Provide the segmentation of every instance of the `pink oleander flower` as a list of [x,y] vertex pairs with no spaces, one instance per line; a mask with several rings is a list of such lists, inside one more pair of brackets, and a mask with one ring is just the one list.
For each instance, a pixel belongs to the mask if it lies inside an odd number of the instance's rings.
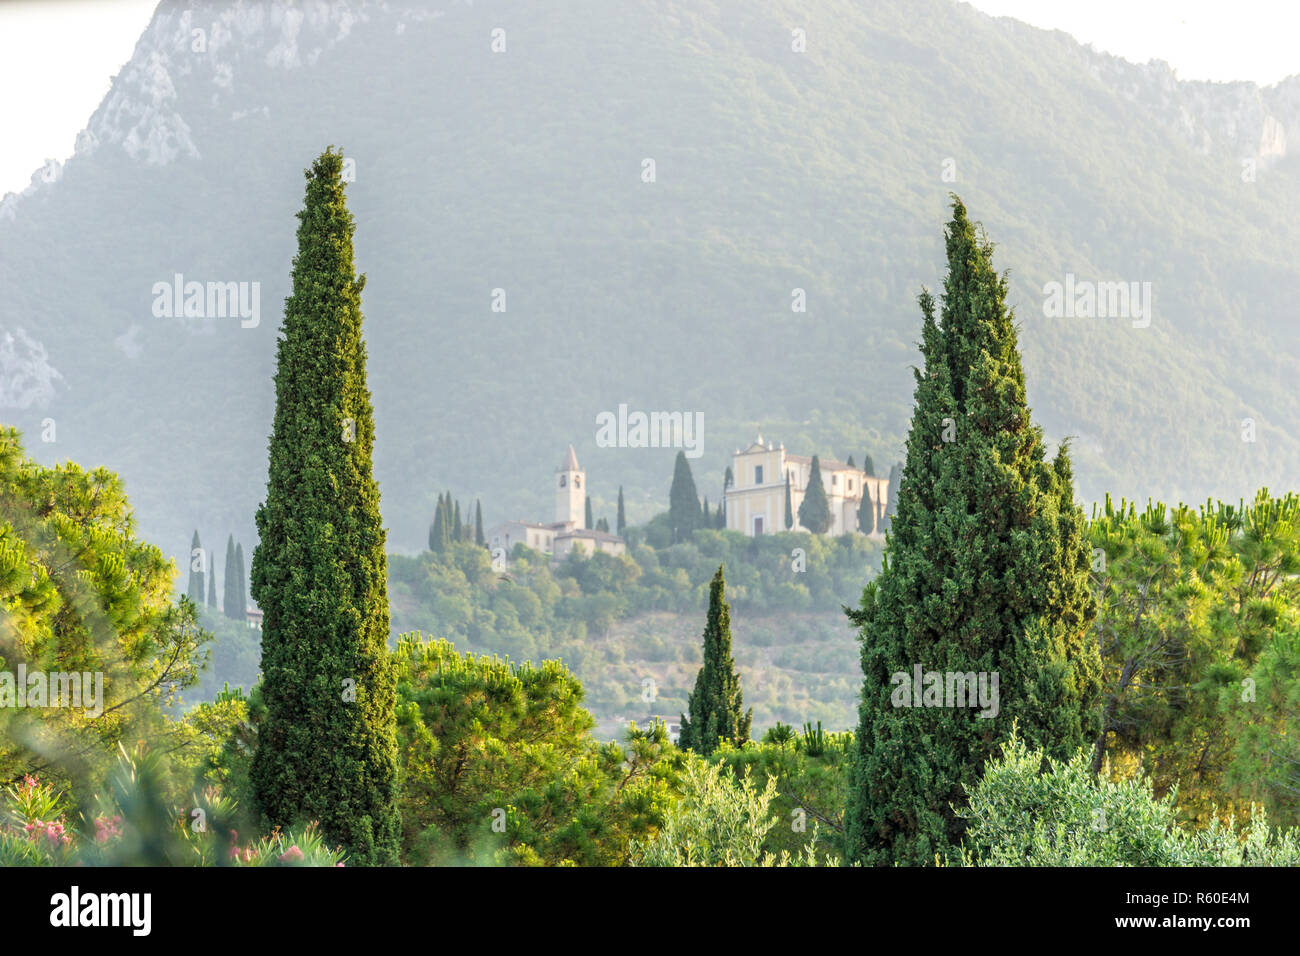
[[295,845],[293,845],[282,854],[279,857],[280,862],[286,862],[295,863],[305,859],[305,854]]

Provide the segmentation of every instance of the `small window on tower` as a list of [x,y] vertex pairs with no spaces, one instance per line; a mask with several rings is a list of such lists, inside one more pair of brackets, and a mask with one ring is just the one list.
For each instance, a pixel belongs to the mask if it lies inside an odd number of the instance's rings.
[[567,486],[567,476],[561,474],[559,483],[562,488]]
[[575,475],[574,482],[574,487],[579,488],[581,487],[581,475]]

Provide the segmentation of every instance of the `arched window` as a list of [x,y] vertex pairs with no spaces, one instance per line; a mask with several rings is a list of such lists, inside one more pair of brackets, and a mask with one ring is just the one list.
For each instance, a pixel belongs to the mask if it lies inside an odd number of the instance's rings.
[[581,475],[574,475],[574,488],[581,488]]
[[567,476],[562,474],[560,477],[559,482],[560,487],[562,488],[567,486]]

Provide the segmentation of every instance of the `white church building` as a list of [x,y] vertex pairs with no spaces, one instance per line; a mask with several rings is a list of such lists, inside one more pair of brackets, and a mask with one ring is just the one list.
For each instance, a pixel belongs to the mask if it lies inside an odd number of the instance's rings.
[[[793,522],[792,531],[807,531],[799,522],[798,511],[803,500],[811,473],[812,458],[787,453],[783,444],[776,447],[769,441],[765,444],[761,435],[744,450],[737,449],[733,458],[733,483],[724,494],[726,528],[752,536],[785,531],[786,491],[788,478]],[[869,475],[861,469],[830,459],[819,459],[819,469],[831,516],[830,536],[860,531],[858,513],[864,495],[869,493],[876,518],[873,535],[879,535],[888,495],[888,479]]]

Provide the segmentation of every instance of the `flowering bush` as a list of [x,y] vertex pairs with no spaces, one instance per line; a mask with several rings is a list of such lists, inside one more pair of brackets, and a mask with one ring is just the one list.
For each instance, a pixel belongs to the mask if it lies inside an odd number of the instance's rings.
[[176,808],[160,799],[159,763],[140,752],[132,756],[123,752],[105,793],[98,798],[98,813],[80,815],[75,824],[70,823],[67,796],[30,775],[4,791],[0,815],[0,866],[83,865],[147,865],[343,866],[343,852],[327,847],[313,823],[242,844],[237,833],[227,822],[235,818],[236,803],[212,787],[194,799],[194,807]]

